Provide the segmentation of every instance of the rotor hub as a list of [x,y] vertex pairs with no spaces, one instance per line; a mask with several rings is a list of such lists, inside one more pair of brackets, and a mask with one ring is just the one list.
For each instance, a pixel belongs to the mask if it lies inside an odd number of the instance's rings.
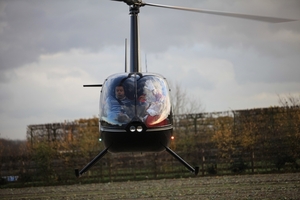
[[143,4],[142,0],[124,0],[125,3],[130,6],[135,5],[133,6],[138,6],[139,7],[144,6],[144,2]]

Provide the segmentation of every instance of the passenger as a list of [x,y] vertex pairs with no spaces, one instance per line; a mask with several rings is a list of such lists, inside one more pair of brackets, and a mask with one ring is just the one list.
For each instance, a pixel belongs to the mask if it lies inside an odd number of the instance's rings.
[[119,85],[115,87],[115,97],[108,97],[106,102],[107,106],[108,119],[113,120],[125,124],[123,123],[128,123],[131,119],[133,113],[132,106],[132,102],[126,97],[124,87],[121,85]]
[[144,95],[139,98],[140,101],[146,101],[148,105],[146,109],[146,116],[144,117],[144,121],[147,127],[151,127],[158,126],[166,125],[166,116],[162,115],[163,111],[164,113],[165,100],[164,96],[162,94],[161,89],[159,84],[154,83],[150,80],[145,81],[144,91]]

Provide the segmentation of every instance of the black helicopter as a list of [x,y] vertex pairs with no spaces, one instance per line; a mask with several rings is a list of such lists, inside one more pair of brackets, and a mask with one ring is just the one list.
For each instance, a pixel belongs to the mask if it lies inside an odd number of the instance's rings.
[[129,72],[125,63],[125,73],[121,73],[112,75],[107,78],[102,85],[83,85],[86,87],[102,87],[100,98],[99,127],[100,127],[101,139],[104,143],[105,149],[101,152],[89,163],[81,170],[76,169],[75,172],[77,177],[83,174],[108,152],[114,153],[125,152],[160,152],[165,150],[173,156],[192,172],[197,175],[199,171],[199,167],[193,167],[185,161],[173,151],[169,147],[172,136],[173,124],[170,91],[168,84],[165,78],[159,74],[149,73],[145,73],[141,71],[140,60],[138,16],[141,7],[148,6],[173,9],[225,16],[274,23],[287,22],[296,20],[271,17],[232,13],[182,7],[147,3],[140,0],[112,0],[126,3],[129,7],[130,19],[131,26],[130,31],[130,59]]

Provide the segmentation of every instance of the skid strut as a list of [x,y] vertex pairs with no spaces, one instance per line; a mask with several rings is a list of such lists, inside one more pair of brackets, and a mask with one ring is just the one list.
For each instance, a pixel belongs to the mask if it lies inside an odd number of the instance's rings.
[[168,147],[165,146],[167,152],[169,153],[179,161],[187,168],[196,175],[197,175],[199,171],[199,167],[196,167],[194,168],[190,165],[178,155]]
[[108,147],[102,151],[89,163],[80,171],[77,169],[75,169],[76,178],[77,177],[78,177],[82,175],[84,173],[91,167],[99,160],[108,152]]
[[[108,152],[109,147],[108,147],[102,151],[89,163],[81,170],[75,169],[75,173],[78,178],[80,176],[88,170]],[[199,171],[199,167],[196,167],[194,168],[190,165],[178,155],[173,151],[169,148],[165,146],[164,146],[167,152],[169,153],[175,158],[179,161],[187,168],[193,173],[196,175],[197,175]]]

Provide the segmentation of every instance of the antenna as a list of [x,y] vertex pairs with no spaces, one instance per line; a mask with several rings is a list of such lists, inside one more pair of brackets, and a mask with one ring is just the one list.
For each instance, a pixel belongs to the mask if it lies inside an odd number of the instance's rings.
[[145,62],[146,72],[148,72],[147,63],[147,54],[145,54]]
[[128,70],[127,63],[127,38],[125,38],[125,70],[126,74]]

